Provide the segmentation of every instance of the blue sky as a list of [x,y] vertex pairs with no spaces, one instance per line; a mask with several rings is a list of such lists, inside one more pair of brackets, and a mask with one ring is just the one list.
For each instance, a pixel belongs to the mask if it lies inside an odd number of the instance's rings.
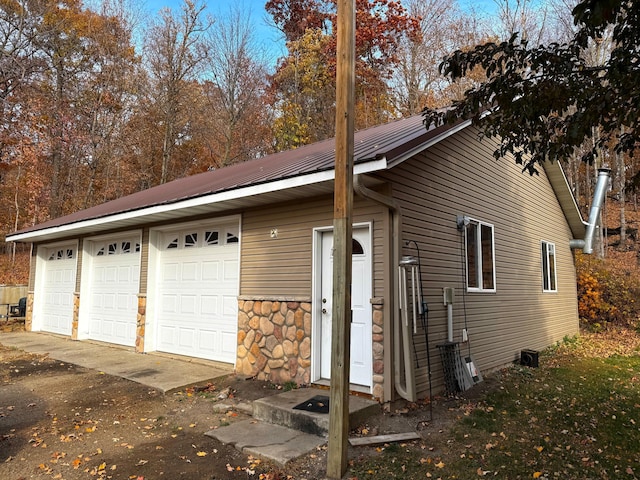
[[[200,0],[207,5],[207,9],[212,15],[224,17],[232,7],[248,13],[252,24],[254,26],[256,39],[260,41],[274,64],[277,57],[286,53],[280,32],[268,25],[269,19],[264,8],[266,0]],[[464,9],[473,8],[475,12],[482,16],[488,16],[497,10],[495,0],[458,0],[460,6]],[[153,15],[157,13],[162,7],[168,7],[175,11],[179,10],[183,2],[182,0],[146,0],[146,10]]]
[[[250,20],[254,28],[256,39],[261,41],[265,49],[272,55],[276,57],[284,53],[284,46],[280,33],[274,28],[269,26],[266,12],[264,6],[267,0],[200,0],[207,5],[207,10],[215,17],[219,16],[223,17],[227,15],[231,8],[238,8],[250,16]],[[170,8],[175,11],[179,11],[183,2],[182,0],[146,0],[146,10],[155,15],[161,8],[166,7]],[[273,58],[274,63],[277,58]]]

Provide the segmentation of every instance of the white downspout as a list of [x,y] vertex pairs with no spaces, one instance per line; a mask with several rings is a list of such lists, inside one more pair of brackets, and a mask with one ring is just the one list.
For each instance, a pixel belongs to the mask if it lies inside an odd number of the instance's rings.
[[598,224],[600,213],[607,189],[608,189],[611,170],[608,168],[600,168],[598,171],[598,176],[588,222],[585,224],[587,227],[584,239],[575,239],[570,241],[570,248],[575,249],[582,249],[584,254],[591,254],[593,251],[593,242]]
[[[409,328],[402,328],[402,321],[400,317],[398,305],[399,299],[394,298],[399,294],[400,282],[396,270],[400,264],[401,256],[400,246],[401,232],[401,211],[399,205],[393,198],[374,191],[364,186],[361,181],[361,175],[354,175],[353,182],[354,192],[360,196],[388,207],[392,214],[392,228],[393,232],[392,261],[394,265],[393,272],[393,284],[392,305],[394,332],[393,352],[394,364],[394,380],[396,391],[405,399],[412,402],[416,402],[417,396],[415,386],[415,370],[411,352],[411,341]],[[405,385],[402,385],[400,367],[404,362],[404,370]],[[404,353],[404,358],[401,358],[401,349]],[[405,348],[400,349],[402,344]]]

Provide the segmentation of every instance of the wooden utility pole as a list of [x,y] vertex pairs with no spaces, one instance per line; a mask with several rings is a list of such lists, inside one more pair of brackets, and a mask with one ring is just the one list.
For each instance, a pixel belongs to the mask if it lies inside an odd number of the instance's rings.
[[332,317],[332,346],[330,396],[330,416],[327,463],[327,478],[340,480],[346,471],[348,458],[347,452],[349,425],[349,398],[351,303],[352,263],[353,162],[354,148],[355,60],[355,0],[338,0],[337,23],[336,127],[334,201],[333,298]]

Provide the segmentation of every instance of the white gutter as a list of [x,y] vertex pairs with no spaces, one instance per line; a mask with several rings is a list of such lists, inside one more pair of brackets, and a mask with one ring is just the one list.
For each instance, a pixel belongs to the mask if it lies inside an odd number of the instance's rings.
[[[148,216],[214,204],[294,188],[325,182],[334,181],[334,169],[252,186],[206,195],[184,200],[169,204],[156,205],[136,210],[113,214],[48,228],[17,234],[7,235],[5,241],[19,242],[23,241],[27,242],[36,240],[40,237],[60,237],[73,234],[76,230],[100,226],[105,230],[110,225],[115,225],[119,222],[135,219],[143,219]],[[386,159],[381,159],[371,161],[354,166],[354,174],[361,174],[386,169]]]
[[584,254],[591,254],[593,251],[593,242],[600,217],[600,213],[609,184],[611,170],[608,168],[599,168],[598,175],[591,208],[588,221],[585,224],[587,228],[584,239],[574,239],[570,241],[570,248],[575,249],[582,249]]

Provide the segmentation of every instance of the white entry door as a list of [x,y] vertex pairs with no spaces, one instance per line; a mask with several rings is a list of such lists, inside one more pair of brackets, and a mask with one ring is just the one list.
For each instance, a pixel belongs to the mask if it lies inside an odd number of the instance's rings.
[[184,355],[231,363],[235,363],[237,338],[237,300],[239,285],[239,228],[237,223],[233,224],[188,227],[177,231],[164,232],[160,236],[160,252],[157,283],[157,302],[158,315],[157,350]]
[[63,246],[48,248],[43,266],[44,272],[41,295],[36,295],[36,302],[41,302],[35,309],[40,318],[33,321],[44,331],[65,335],[71,335],[72,331],[73,307],[73,296],[75,288],[76,278],[77,249],[75,244]]
[[[353,229],[352,280],[352,289],[351,293],[352,307],[350,362],[350,383],[356,385],[371,386],[372,382],[372,309],[370,301],[372,292],[372,276],[370,231],[368,227]],[[331,371],[332,315],[333,265],[333,232],[322,232],[321,241],[322,262],[321,267],[321,329],[320,344],[316,343],[316,347],[320,349],[321,378],[329,379]]]

